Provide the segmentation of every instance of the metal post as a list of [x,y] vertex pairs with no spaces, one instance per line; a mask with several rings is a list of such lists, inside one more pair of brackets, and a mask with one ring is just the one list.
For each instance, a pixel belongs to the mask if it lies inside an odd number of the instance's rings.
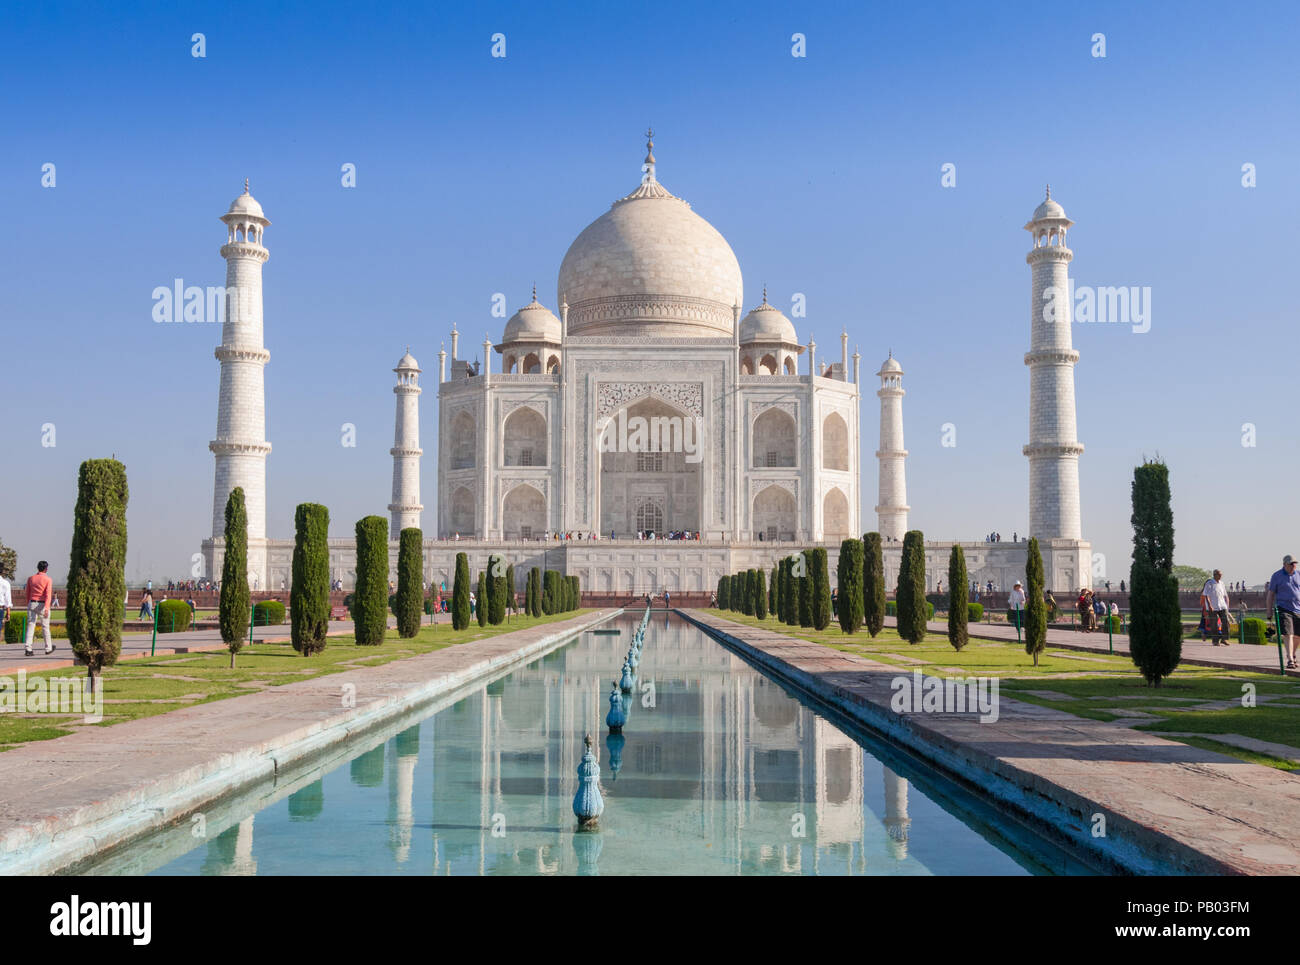
[[1275,605],[1275,622],[1277,634],[1277,640],[1279,663],[1279,670],[1280,674],[1285,675],[1285,664],[1283,654],[1280,615],[1280,607]]
[[1113,622],[1109,611],[1106,615],[1108,630],[1108,641],[1109,653],[1113,655],[1114,652],[1113,647]]
[[153,624],[151,650],[151,656],[154,656],[156,651],[156,645],[157,625],[158,609],[156,604],[152,607]]
[[1017,638],[1019,644],[1021,641],[1021,620],[1019,607],[1014,611],[1016,617],[1015,621],[1017,632]]
[[252,647],[254,640],[255,608],[255,604],[250,606],[249,646]]

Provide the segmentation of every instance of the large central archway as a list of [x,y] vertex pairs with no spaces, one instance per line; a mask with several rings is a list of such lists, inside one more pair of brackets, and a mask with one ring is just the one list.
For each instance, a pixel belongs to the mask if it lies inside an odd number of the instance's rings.
[[703,466],[701,458],[703,440],[692,416],[656,398],[646,398],[625,408],[609,419],[600,435],[598,456],[600,471],[598,516],[602,535],[612,532],[626,536],[641,530],[698,532],[703,515]]

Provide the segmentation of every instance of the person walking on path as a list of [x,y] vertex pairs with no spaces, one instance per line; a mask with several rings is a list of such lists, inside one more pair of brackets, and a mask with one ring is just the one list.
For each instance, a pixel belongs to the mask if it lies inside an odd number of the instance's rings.
[[1209,634],[1213,638],[1213,646],[1230,645],[1229,601],[1226,587],[1223,583],[1221,570],[1215,569],[1211,578],[1206,581],[1202,588],[1201,601]]
[[1008,605],[1014,624],[1019,628],[1024,626],[1024,609],[1027,599],[1021,582],[1017,581],[1009,594]]
[[25,640],[25,655],[33,656],[32,646],[36,623],[39,619],[43,629],[45,644],[44,653],[48,655],[54,651],[49,623],[50,615],[50,605],[53,599],[52,580],[47,576],[48,563],[43,560],[38,562],[37,572],[27,580],[25,589],[28,612],[28,619]]
[[1297,669],[1295,652],[1300,631],[1300,575],[1297,571],[1297,560],[1289,554],[1283,557],[1283,566],[1271,576],[1267,587],[1266,608],[1271,615],[1277,609],[1280,627],[1279,631],[1287,646],[1287,669]]
[[152,620],[153,616],[153,597],[151,588],[146,587],[142,597],[139,619],[144,620]]
[[11,585],[2,567],[0,569],[0,628],[7,626],[12,606],[12,594]]

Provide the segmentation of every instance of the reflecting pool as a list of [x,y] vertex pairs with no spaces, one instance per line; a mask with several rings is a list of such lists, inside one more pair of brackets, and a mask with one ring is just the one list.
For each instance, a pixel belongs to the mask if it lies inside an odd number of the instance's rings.
[[[534,662],[385,731],[361,737],[355,745],[205,811],[200,829],[193,822],[150,837],[78,870],[88,873],[393,875],[464,874],[995,874],[1090,873],[1087,868],[953,784],[803,701],[685,621],[659,612],[649,624],[623,737],[610,737],[604,724],[611,684],[617,678],[641,613],[623,615],[609,624],[619,635],[585,633]],[[597,832],[577,832],[572,806],[586,733],[594,738],[605,808]]]

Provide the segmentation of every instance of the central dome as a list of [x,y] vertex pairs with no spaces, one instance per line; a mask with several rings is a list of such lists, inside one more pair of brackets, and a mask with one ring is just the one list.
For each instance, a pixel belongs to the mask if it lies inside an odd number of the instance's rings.
[[734,252],[716,229],[656,181],[651,140],[644,180],[633,193],[614,202],[610,210],[590,224],[571,245],[559,269],[558,302],[568,304],[568,334],[573,335],[688,337],[731,337],[735,328],[733,308],[743,297],[742,275]]

